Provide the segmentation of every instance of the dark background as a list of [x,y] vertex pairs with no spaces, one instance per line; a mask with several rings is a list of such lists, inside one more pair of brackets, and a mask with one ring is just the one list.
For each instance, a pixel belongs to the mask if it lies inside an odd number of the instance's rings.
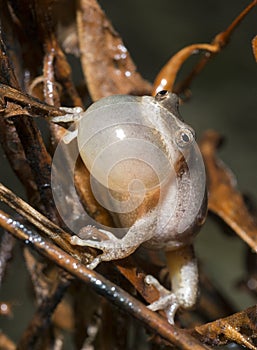
[[[220,153],[221,157],[231,168],[236,175],[240,190],[252,196],[253,200],[257,203],[257,159],[256,155],[257,145],[257,66],[251,50],[251,40],[257,33],[257,6],[236,30],[228,46],[208,64],[202,73],[195,80],[191,88],[193,98],[181,107],[181,112],[186,122],[193,126],[199,136],[206,129],[215,129],[225,136],[227,141]],[[137,65],[138,69],[146,79],[152,81],[162,66],[173,54],[186,45],[202,42],[210,42],[217,33],[225,29],[249,2],[245,1],[235,1],[231,2],[219,0],[206,1],[137,0],[124,1],[116,0],[101,0],[100,2],[120,34]],[[220,227],[213,219],[209,219],[196,240],[196,248],[204,269],[212,276],[217,286],[223,290],[239,310],[253,304],[253,298],[235,288],[235,284],[244,275],[244,264],[245,244],[236,237],[225,236]],[[20,259],[16,257],[15,264],[8,274],[6,283],[1,291],[0,300],[14,300],[14,316],[24,321],[16,323],[11,320],[0,318],[1,326],[8,334],[12,333],[14,339],[18,338],[31,316],[31,304],[28,293],[28,278],[24,278],[24,267]],[[22,188],[10,169],[0,148],[0,181],[9,187],[16,193],[23,195]],[[184,67],[182,75],[186,73],[195,61],[193,57]],[[15,287],[10,283],[14,281]]]

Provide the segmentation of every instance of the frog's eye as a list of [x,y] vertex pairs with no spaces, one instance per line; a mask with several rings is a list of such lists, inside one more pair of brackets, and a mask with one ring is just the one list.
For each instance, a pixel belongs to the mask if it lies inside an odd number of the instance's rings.
[[183,148],[187,147],[193,142],[195,138],[194,133],[191,129],[187,128],[183,128],[179,130],[176,133],[175,137],[175,141],[177,145],[179,148]]

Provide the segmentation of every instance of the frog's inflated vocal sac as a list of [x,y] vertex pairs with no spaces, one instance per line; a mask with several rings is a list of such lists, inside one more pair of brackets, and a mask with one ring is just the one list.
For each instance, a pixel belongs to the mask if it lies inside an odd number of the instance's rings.
[[93,192],[105,207],[110,210],[118,227],[127,228],[124,237],[117,237],[111,232],[89,227],[83,228],[78,236],[72,236],[71,243],[75,245],[88,246],[102,250],[102,253],[93,260],[89,267],[94,268],[102,261],[109,261],[126,257],[135,251],[141,244],[150,249],[163,249],[166,253],[167,265],[170,272],[172,291],[168,291],[159,285],[153,277],[148,276],[146,282],[154,284],[160,290],[160,299],[148,306],[153,310],[166,310],[169,322],[173,323],[176,310],[180,307],[189,308],[195,304],[198,292],[198,270],[192,247],[192,240],[204,221],[206,214],[206,186],[204,165],[196,143],[193,129],[182,121],[178,109],[178,96],[162,90],[155,97],[145,96],[139,97],[124,95],[116,95],[104,98],[91,105],[86,112],[75,111],[75,115],[68,114],[60,118],[64,121],[77,120],[76,136],[81,157],[92,176]]

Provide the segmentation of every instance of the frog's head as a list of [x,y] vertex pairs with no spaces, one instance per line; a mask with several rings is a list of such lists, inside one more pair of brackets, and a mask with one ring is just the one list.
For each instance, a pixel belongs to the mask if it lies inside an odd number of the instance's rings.
[[179,161],[181,164],[181,157],[187,155],[190,151],[195,142],[195,133],[192,127],[186,124],[179,113],[179,97],[175,94],[164,90],[157,93],[156,97],[142,96],[143,109],[147,116],[148,122],[152,124],[155,130],[159,132],[163,142],[163,148],[173,165]]

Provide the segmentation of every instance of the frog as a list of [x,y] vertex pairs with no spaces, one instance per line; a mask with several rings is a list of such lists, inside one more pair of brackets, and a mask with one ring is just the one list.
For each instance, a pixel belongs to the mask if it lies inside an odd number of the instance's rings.
[[123,228],[121,237],[107,228],[102,229],[95,225],[87,225],[76,235],[71,235],[70,244],[94,248],[102,251],[87,267],[94,270],[101,262],[123,259],[131,255],[141,246],[151,249],[164,251],[171,282],[171,290],[166,289],[151,275],[146,276],[145,283],[153,285],[159,292],[160,298],[147,307],[153,311],[164,310],[169,323],[173,324],[178,308],[189,309],[195,305],[198,297],[198,268],[193,246],[194,238],[204,223],[207,211],[206,181],[204,164],[196,142],[194,129],[185,123],[179,112],[179,99],[176,94],[163,90],[152,96],[113,95],[101,99],[94,103],[84,112],[80,108],[74,109],[62,108],[67,113],[56,118],[55,122],[72,121],[76,124],[75,131],[67,134],[65,142],[69,143],[73,138],[77,138],[79,152],[82,159],[92,176],[92,186],[94,194],[110,212],[117,227]]

